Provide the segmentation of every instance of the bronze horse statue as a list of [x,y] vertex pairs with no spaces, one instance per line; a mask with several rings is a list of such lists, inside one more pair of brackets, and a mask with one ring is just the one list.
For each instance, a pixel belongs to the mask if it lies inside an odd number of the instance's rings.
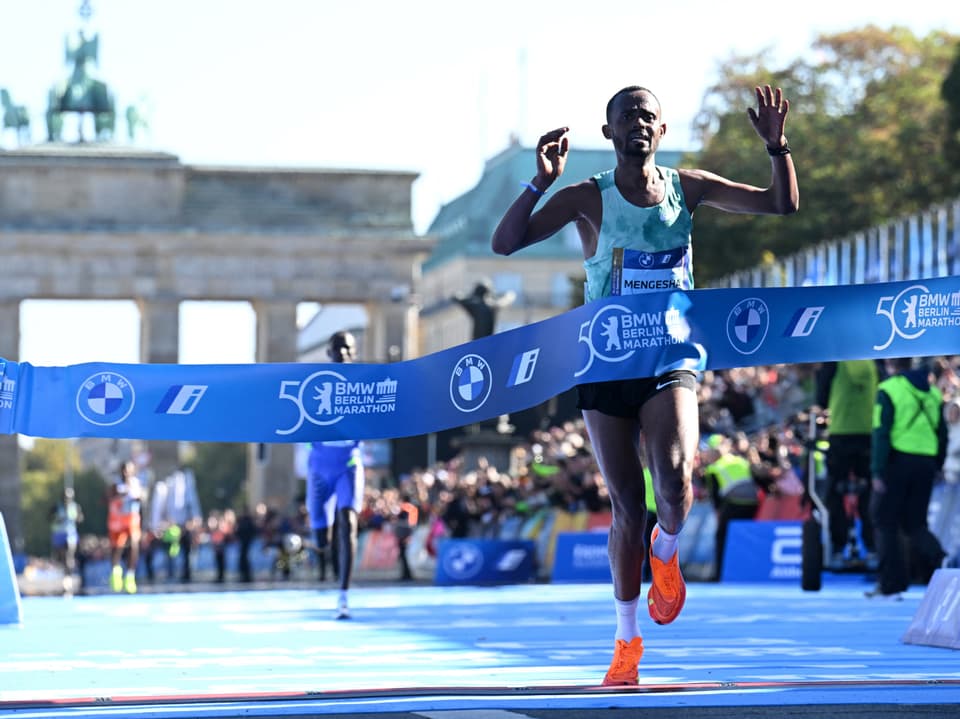
[[94,76],[91,68],[98,63],[98,38],[96,34],[89,39],[81,29],[75,41],[67,39],[66,50],[66,61],[74,64],[70,77],[50,90],[46,116],[49,142],[61,141],[64,113],[77,113],[82,117],[79,126],[79,141],[84,142],[82,115],[89,113],[94,117],[96,139],[109,139],[113,136],[116,116],[114,98],[106,84]]
[[30,124],[29,115],[25,106],[14,104],[7,89],[0,89],[0,106],[2,106],[2,126],[0,130],[14,129],[16,133],[18,143],[22,146],[30,141]]

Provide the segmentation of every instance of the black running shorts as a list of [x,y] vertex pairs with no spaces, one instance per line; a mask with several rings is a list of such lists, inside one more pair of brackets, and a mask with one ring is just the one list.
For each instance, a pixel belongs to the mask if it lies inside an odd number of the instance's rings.
[[684,387],[696,392],[697,386],[697,378],[695,373],[687,370],[672,371],[655,378],[642,378],[626,380],[616,380],[582,384],[577,386],[578,396],[578,408],[582,410],[596,410],[606,415],[628,418],[639,418],[640,408],[654,395],[669,388]]

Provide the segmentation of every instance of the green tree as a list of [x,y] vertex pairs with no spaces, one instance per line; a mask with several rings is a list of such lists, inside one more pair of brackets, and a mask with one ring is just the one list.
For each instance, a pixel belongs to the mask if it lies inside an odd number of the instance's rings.
[[49,556],[51,551],[51,512],[61,498],[67,482],[68,468],[76,499],[84,511],[84,519],[79,528],[81,533],[106,534],[105,480],[95,469],[82,469],[79,457],[70,442],[65,440],[37,439],[31,449],[25,452],[24,461],[22,500],[22,510],[26,553],[35,556]]
[[202,510],[208,513],[211,509],[242,508],[246,502],[244,487],[247,473],[247,445],[240,443],[194,443],[191,455],[186,463],[195,473],[198,496]]
[[941,96],[947,106],[947,135],[945,143],[948,160],[956,167],[960,166],[960,43],[958,43],[955,52],[954,60],[941,88]]
[[696,235],[697,274],[702,283],[759,263],[766,253],[781,257],[822,241],[836,239],[955,196],[960,190],[960,179],[944,157],[948,110],[939,90],[951,66],[958,37],[937,31],[919,39],[903,28],[880,29],[872,26],[819,38],[814,45],[818,62],[796,60],[781,70],[771,69],[767,54],[731,58],[720,66],[720,81],[707,91],[695,125],[704,149],[694,161],[700,167],[764,187],[769,182],[770,164],[744,113],[756,85],[782,86],[792,105],[786,127],[801,183],[801,211],[789,218],[743,216],[709,211],[698,213]]
[[107,492],[110,480],[102,475],[96,468],[86,467],[77,472],[74,477],[75,498],[83,513],[83,520],[79,525],[79,531],[81,535],[90,534],[105,536],[107,524]]
[[22,473],[23,481],[21,499],[23,530],[26,554],[33,556],[50,556],[51,551],[50,530],[50,511],[55,506],[57,498],[62,490],[61,478],[52,472],[40,470],[33,470]]

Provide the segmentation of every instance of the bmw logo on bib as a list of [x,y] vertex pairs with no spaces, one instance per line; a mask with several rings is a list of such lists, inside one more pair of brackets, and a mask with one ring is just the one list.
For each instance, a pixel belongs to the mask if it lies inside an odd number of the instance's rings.
[[451,376],[450,387],[450,395],[453,405],[462,412],[472,412],[480,408],[486,402],[492,387],[492,375],[489,365],[484,358],[474,354],[469,354],[461,358],[457,363]]
[[121,375],[110,372],[102,372],[91,376],[85,380],[77,394],[76,405],[78,412],[86,421],[99,426],[109,426],[118,424],[127,418],[133,409],[135,401],[135,393],[133,387],[127,379]]
[[769,327],[769,310],[764,301],[758,298],[750,298],[741,301],[733,308],[728,316],[726,325],[727,335],[732,347],[738,352],[745,355],[752,354],[758,350],[765,340]]

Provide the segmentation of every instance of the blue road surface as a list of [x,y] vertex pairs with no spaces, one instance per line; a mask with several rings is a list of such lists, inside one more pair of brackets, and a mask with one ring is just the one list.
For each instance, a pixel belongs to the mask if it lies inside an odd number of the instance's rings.
[[927,588],[913,587],[900,602],[864,598],[863,578],[840,578],[814,593],[793,586],[748,584],[690,584],[684,613],[670,626],[657,626],[644,614],[641,621],[646,650],[640,666],[640,687],[623,690],[598,688],[612,654],[615,621],[611,586],[603,584],[526,585],[483,588],[415,586],[362,586],[351,590],[352,620],[335,621],[336,591],[326,588],[23,598],[23,623],[0,626],[0,718],[317,716],[474,717],[584,716],[645,716],[644,710],[684,709],[683,716],[742,716],[741,709],[751,707],[750,716],[830,716],[840,705],[844,716],[911,716],[908,706],[924,707],[923,716],[960,716],[960,651],[901,642]]

